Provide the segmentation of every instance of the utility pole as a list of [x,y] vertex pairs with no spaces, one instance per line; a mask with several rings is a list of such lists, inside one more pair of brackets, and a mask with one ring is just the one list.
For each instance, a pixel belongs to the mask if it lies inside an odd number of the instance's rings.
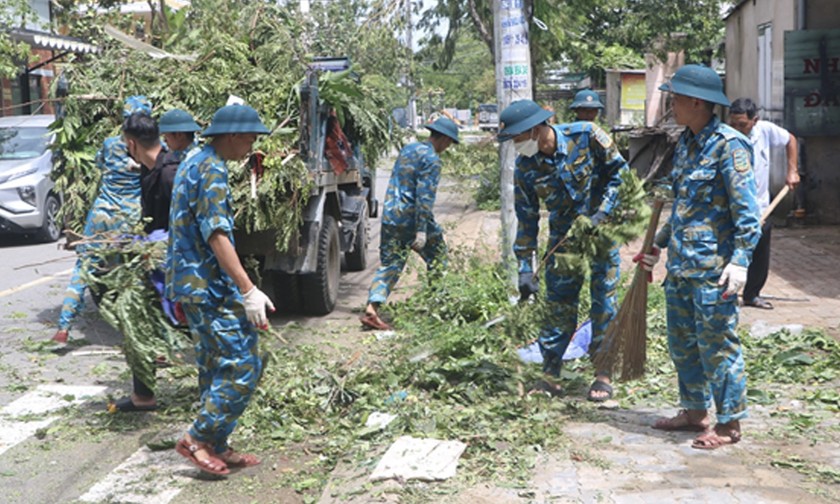
[[[525,11],[524,0],[493,0],[495,57],[498,108],[499,113],[511,103],[518,100],[532,98],[532,82],[530,54],[528,16]],[[500,143],[501,211],[502,233],[502,257],[508,271],[510,282],[515,286],[517,282],[517,269],[512,247],[515,240],[517,223],[514,208],[513,179],[515,156],[512,142]]]
[[407,107],[407,116],[410,131],[414,131],[416,124],[416,107],[415,92],[413,74],[413,41],[412,8],[412,4],[411,0],[405,0],[405,4],[406,10],[405,14],[406,18],[406,41],[408,48],[408,53],[407,86],[409,95]]

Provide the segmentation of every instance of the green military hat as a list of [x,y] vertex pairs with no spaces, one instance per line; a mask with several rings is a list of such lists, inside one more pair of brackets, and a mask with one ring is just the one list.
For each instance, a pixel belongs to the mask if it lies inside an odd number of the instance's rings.
[[730,102],[723,92],[723,85],[719,76],[714,70],[707,66],[695,64],[687,64],[678,69],[669,82],[663,84],[658,88],[663,91],[700,99],[709,102],[729,107]]
[[500,130],[497,137],[499,141],[503,142],[511,139],[515,136],[527,131],[536,126],[543,123],[553,116],[555,112],[545,110],[532,100],[520,100],[512,103],[501,112],[500,117]]
[[571,109],[584,108],[594,108],[603,109],[604,107],[597,92],[588,89],[579,91],[575,96],[573,101],[569,108]]
[[160,133],[170,133],[183,132],[187,133],[200,131],[201,127],[195,122],[193,116],[184,110],[178,109],[172,109],[163,114],[159,121],[159,127]]
[[256,110],[249,106],[245,105],[228,105],[222,107],[216,111],[212,119],[211,124],[204,132],[202,136],[213,136],[225,134],[241,134],[245,133],[262,134],[266,134],[270,132],[267,127],[263,124]]
[[452,139],[454,143],[459,144],[459,131],[457,125],[451,120],[445,117],[437,119],[434,123],[425,125],[425,128],[444,135]]

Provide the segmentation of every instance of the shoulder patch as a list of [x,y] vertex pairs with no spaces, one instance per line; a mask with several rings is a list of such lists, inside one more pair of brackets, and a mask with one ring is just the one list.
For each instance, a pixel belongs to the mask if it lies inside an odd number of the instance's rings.
[[608,148],[612,146],[613,142],[612,138],[601,128],[597,127],[598,128],[594,128],[595,138],[597,142],[604,148]]
[[731,155],[734,168],[737,172],[744,172],[748,171],[751,167],[750,156],[749,152],[743,148],[737,148],[733,150]]

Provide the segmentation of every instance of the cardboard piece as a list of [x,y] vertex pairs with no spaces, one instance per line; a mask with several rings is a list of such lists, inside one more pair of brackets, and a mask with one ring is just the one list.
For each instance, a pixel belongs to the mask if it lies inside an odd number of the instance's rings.
[[403,480],[440,481],[455,476],[458,462],[467,445],[458,441],[449,441],[427,438],[414,438],[410,436],[402,436],[393,443],[379,462],[370,477],[373,482],[392,478]]

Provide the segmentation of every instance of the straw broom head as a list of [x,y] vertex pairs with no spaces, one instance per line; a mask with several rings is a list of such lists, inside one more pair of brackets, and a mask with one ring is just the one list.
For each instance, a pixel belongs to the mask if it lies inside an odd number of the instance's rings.
[[[620,371],[619,381],[627,381],[643,376],[646,357],[646,329],[648,288],[647,273],[641,266],[637,265],[632,282],[615,317],[608,326],[602,343],[594,358],[596,370],[609,372],[611,376]],[[642,248],[645,253],[651,253],[653,241],[664,201],[656,199]]]

